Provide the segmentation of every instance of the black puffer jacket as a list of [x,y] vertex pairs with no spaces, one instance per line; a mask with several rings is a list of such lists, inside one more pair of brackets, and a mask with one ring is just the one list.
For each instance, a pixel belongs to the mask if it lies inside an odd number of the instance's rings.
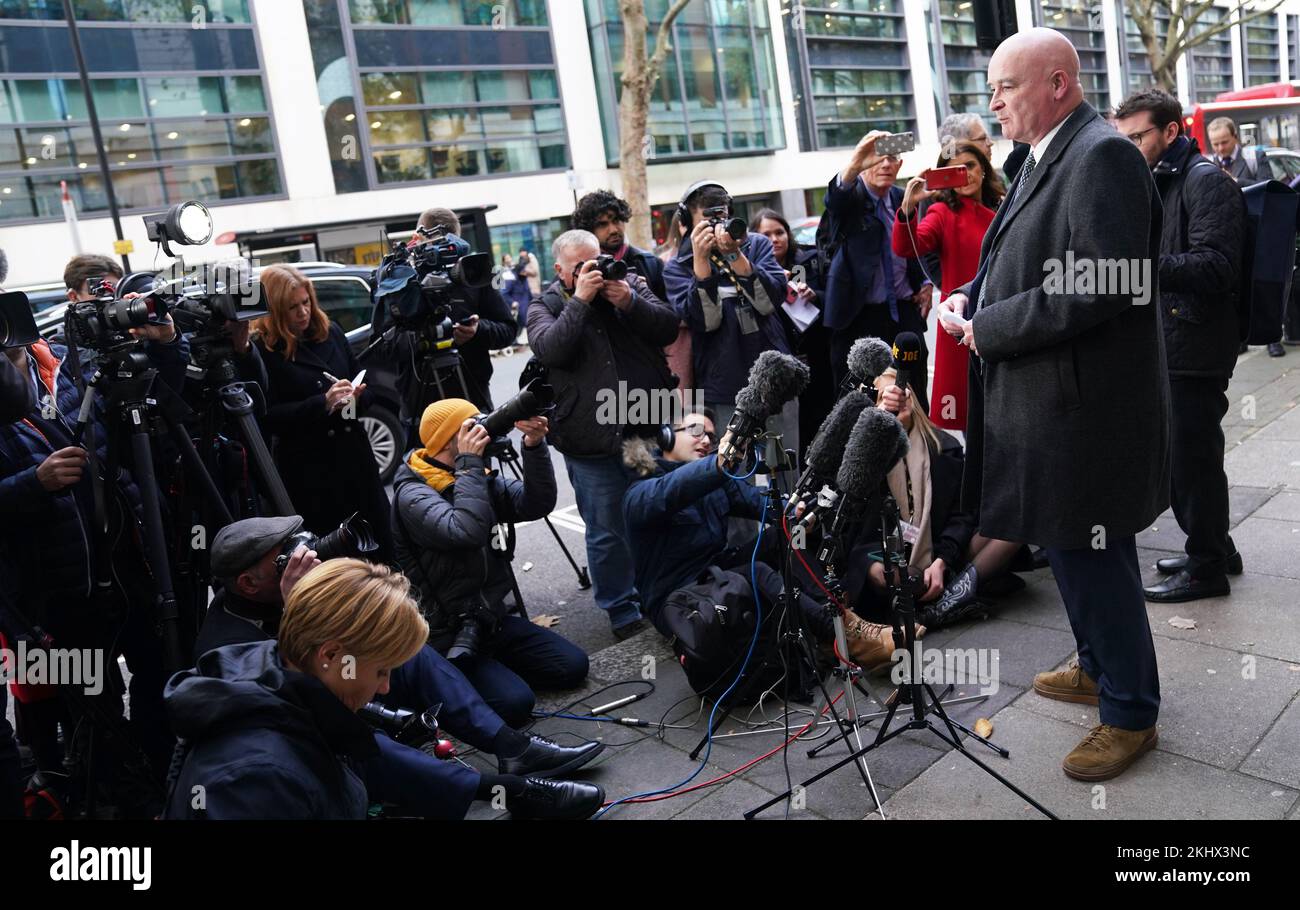
[[448,647],[447,634],[455,629],[454,616],[462,615],[469,603],[476,607],[484,605],[499,617],[505,613],[504,600],[511,587],[507,564],[510,556],[494,528],[501,523],[539,520],[549,514],[556,504],[557,487],[549,449],[544,441],[534,449],[523,448],[523,482],[502,477],[499,473],[486,474],[483,457],[463,453],[455,459],[455,482],[440,494],[403,461],[394,479],[393,517],[398,562],[420,594],[421,609],[430,625],[430,643],[437,649]]
[[286,668],[274,640],[222,647],[200,656],[196,668],[178,673],[168,682],[164,697],[173,729],[181,739],[169,786],[165,819],[364,819],[367,807],[366,788],[352,765],[378,753],[372,728],[315,678]]
[[630,273],[628,279],[636,300],[626,312],[619,312],[601,297],[591,306],[573,299],[559,281],[552,283],[528,309],[528,340],[533,353],[548,368],[556,394],[556,407],[550,418],[549,442],[569,457],[596,457],[622,454],[623,427],[612,420],[599,419],[618,393],[620,379],[626,381],[629,391],[659,392],[674,389],[678,382],[669,369],[662,348],[677,339],[678,316],[668,304],[655,297],[641,277]]
[[1234,179],[1202,157],[1194,139],[1179,137],[1152,172],[1165,210],[1159,264],[1160,310],[1166,344],[1167,362],[1171,376],[1229,378],[1233,373],[1239,341],[1237,303],[1246,226],[1246,211],[1241,189]]

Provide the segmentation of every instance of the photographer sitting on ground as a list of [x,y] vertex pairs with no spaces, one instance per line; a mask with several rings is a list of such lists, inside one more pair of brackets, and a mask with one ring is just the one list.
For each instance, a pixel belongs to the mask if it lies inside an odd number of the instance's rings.
[[[439,727],[474,748],[497,757],[500,775],[481,774],[454,761],[442,761],[376,733],[381,753],[368,763],[367,781],[374,799],[396,803],[427,818],[462,819],[474,799],[487,799],[501,776],[514,777],[507,792],[526,801],[518,810],[558,817],[585,806],[595,794],[582,787],[534,781],[570,773],[603,751],[598,742],[571,749],[512,729],[493,712],[459,671],[427,645],[392,671],[386,703],[418,712],[440,704]],[[240,520],[222,529],[212,543],[212,567],[222,584],[210,606],[195,648],[201,665],[207,652],[235,645],[272,640],[279,634],[286,600],[302,577],[320,564],[314,552],[299,544],[290,558],[281,561],[286,545],[303,528],[300,516]]]
[[[912,549],[909,566],[923,573],[926,589],[918,598],[917,621],[932,629],[948,626],[989,608],[977,599],[977,593],[989,593],[990,582],[995,591],[1005,592],[1025,586],[1016,575],[1001,577],[1023,545],[976,534],[977,516],[961,510],[960,497],[964,466],[963,449],[954,437],[935,427],[923,410],[913,407],[914,399],[910,386],[905,396],[895,384],[896,371],[891,367],[875,380],[881,408],[895,414],[908,433],[909,453],[888,473],[888,485],[898,505],[900,518],[916,527],[919,536]],[[890,607],[886,600],[886,581],[878,534],[866,533],[851,553],[844,583],[856,611],[870,618],[888,618]],[[867,515],[878,514],[878,503],[867,506]]]
[[579,686],[588,674],[587,654],[562,637],[519,616],[507,615],[505,598],[513,591],[506,524],[544,518],[555,506],[557,491],[550,453],[546,445],[547,419],[539,416],[514,424],[523,435],[523,482],[489,472],[485,452],[490,441],[487,431],[473,422],[478,407],[463,399],[447,399],[427,406],[419,428],[424,447],[408,454],[395,478],[393,511],[399,563],[420,593],[421,606],[429,622],[431,646],[450,657],[490,705],[513,727],[528,723],[535,700],[533,689],[567,689]]
[[[630,439],[625,446],[625,465],[641,478],[631,484],[622,504],[632,549],[636,557],[637,580],[649,618],[666,635],[661,611],[674,590],[693,583],[708,566],[733,569],[748,577],[755,541],[727,548],[728,520],[732,516],[758,519],[764,514],[763,492],[754,486],[725,475],[720,456],[713,459],[717,437],[711,412],[687,414],[675,431],[673,447],[667,451],[654,450],[646,440]],[[888,662],[894,649],[891,628],[864,622],[848,612],[844,617],[851,659],[867,670]],[[823,644],[831,640],[831,626],[825,608],[805,595],[799,600],[811,632]],[[774,559],[779,552],[779,527],[772,525],[764,533],[764,544],[774,545],[760,550],[759,561]],[[780,593],[780,578],[768,573],[768,585],[775,584],[775,592],[759,581],[766,594]],[[810,578],[799,585],[805,592],[815,589]],[[780,520],[769,511],[768,520]]]

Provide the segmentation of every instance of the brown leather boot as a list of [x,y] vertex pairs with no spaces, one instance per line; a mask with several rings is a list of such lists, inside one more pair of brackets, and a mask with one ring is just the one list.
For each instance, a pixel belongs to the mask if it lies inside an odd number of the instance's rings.
[[[842,613],[849,653],[847,658],[867,672],[882,667],[890,662],[894,649],[893,631],[891,626],[867,622],[849,609]],[[916,624],[915,631],[917,639],[921,638],[925,632],[925,626]]]
[[1069,702],[1092,705],[1099,705],[1098,685],[1082,669],[1077,660],[1073,660],[1065,670],[1040,673],[1035,676],[1033,684],[1034,691],[1045,697]]
[[1157,728],[1153,726],[1145,730],[1131,731],[1105,724],[1100,724],[1094,728],[1065,759],[1062,766],[1065,773],[1073,779],[1090,782],[1108,780],[1120,774],[1145,753],[1155,747],[1158,741]]

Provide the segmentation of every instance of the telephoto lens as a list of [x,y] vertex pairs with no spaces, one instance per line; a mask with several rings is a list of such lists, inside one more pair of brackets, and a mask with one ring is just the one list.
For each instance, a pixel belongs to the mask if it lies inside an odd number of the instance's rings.
[[300,545],[304,545],[310,550],[314,550],[318,559],[322,561],[343,557],[362,558],[378,549],[378,543],[367,521],[355,513],[336,529],[323,537],[316,537],[308,532],[303,531],[290,536],[284,543],[275,561],[277,573],[282,574],[289,560]]

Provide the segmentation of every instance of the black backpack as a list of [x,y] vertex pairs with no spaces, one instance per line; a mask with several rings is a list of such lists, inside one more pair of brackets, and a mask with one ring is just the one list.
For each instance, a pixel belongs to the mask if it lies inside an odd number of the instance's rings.
[[1246,187],[1243,191],[1247,212],[1242,280],[1238,303],[1240,339],[1258,346],[1279,341],[1294,274],[1298,214],[1300,202],[1296,192],[1279,181],[1269,180]]
[[781,579],[769,566],[759,563],[757,571],[763,601],[758,641],[754,642],[757,614],[750,580],[740,574],[711,566],[702,571],[695,583],[675,590],[667,599],[660,618],[659,628],[666,634],[693,691],[716,702],[734,683],[753,641],[753,653],[742,677],[726,700],[732,705],[752,703],[765,691],[780,682],[782,669],[779,659],[764,661],[776,644],[777,609],[776,596],[781,591]]

